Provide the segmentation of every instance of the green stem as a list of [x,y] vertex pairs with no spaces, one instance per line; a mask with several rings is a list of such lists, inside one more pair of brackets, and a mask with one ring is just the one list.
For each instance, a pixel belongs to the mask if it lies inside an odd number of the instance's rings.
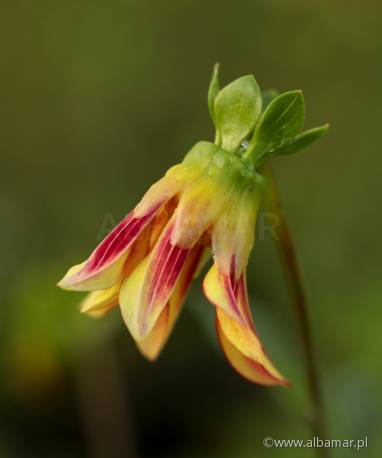
[[[311,410],[310,421],[313,435],[321,439],[325,440],[324,413],[324,409],[319,378],[308,313],[308,308],[303,285],[303,281],[286,218],[281,205],[277,185],[270,166],[264,165],[261,170],[267,179],[267,191],[266,200],[267,210],[277,217],[277,225],[275,228],[276,242],[281,262],[283,266],[285,275],[293,305],[304,353],[308,390],[311,402]],[[328,457],[328,448],[317,448],[317,456],[324,458]]]

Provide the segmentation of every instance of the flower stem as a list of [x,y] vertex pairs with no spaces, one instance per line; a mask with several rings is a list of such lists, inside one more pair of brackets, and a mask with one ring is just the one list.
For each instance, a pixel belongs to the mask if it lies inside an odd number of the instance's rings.
[[[308,308],[303,285],[303,281],[286,218],[281,205],[276,181],[269,165],[264,165],[261,170],[267,179],[267,185],[266,202],[267,210],[277,217],[277,224],[275,228],[275,239],[292,301],[302,344],[304,353],[307,382],[307,386],[311,402],[311,409],[310,422],[313,435],[325,441],[324,409],[320,383],[308,314]],[[317,448],[317,456],[324,458],[328,457],[328,449],[323,447]]]

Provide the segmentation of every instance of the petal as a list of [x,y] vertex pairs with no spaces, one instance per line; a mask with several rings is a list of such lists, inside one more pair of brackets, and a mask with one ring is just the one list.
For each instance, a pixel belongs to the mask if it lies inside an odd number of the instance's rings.
[[158,357],[168,338],[175,324],[187,294],[196,271],[203,252],[203,247],[197,246],[192,251],[188,257],[178,279],[171,298],[159,317],[152,330],[145,338],[136,342],[142,354],[150,360],[154,360]]
[[172,217],[157,242],[151,254],[145,259],[141,263],[123,283],[121,288],[120,297],[120,303],[124,319],[131,333],[136,340],[141,340],[148,335],[162,312],[171,296],[180,273],[190,253],[190,249],[185,249],[171,243],[171,236],[174,225],[174,217]]
[[216,180],[208,179],[208,176],[201,175],[193,181],[191,185],[186,187],[180,198],[179,204],[176,211],[175,225],[172,237],[172,242],[185,248],[192,248],[206,230],[217,218],[224,207],[226,198],[222,189],[219,189],[220,183]]
[[208,298],[216,307],[217,320],[216,321],[217,333],[224,352],[231,365],[243,376],[256,383],[271,385],[279,384],[288,386],[288,382],[281,376],[264,351],[254,327],[249,306],[245,277],[243,274],[237,282],[232,276],[226,276],[218,271],[215,264],[207,275],[203,285]]
[[107,289],[96,291],[89,293],[80,305],[80,312],[86,314],[95,318],[99,318],[103,316],[110,310],[118,305],[119,287],[121,286],[117,284]]
[[135,218],[133,212],[123,219],[96,249],[85,263],[70,269],[63,279],[57,285],[64,289],[82,291],[104,289],[108,288],[119,281],[123,266],[129,253],[130,248],[144,229],[155,215],[155,211],[140,218]]
[[177,204],[177,198],[175,197],[169,201],[158,213],[155,218],[152,224],[152,228],[150,236],[149,244],[150,250],[153,248],[160,235],[167,224],[172,215],[173,214]]
[[134,212],[137,217],[142,217],[158,206],[158,203],[162,204],[168,201],[183,188],[191,176],[192,172],[190,169],[182,164],[177,164],[168,170],[165,176],[151,186],[135,208]]
[[81,291],[105,289],[110,287],[120,280],[122,269],[130,249],[142,232],[150,223],[165,203],[178,192],[182,183],[172,175],[168,176],[166,176],[153,185],[145,195],[134,211],[127,215],[111,232],[92,253],[87,261],[69,270],[63,279],[57,285],[64,289]]
[[204,277],[203,286],[204,292],[208,300],[214,305],[223,310],[232,318],[244,324],[249,322],[244,310],[241,309],[241,305],[237,299],[236,295],[237,291],[237,284],[232,275],[227,275],[219,271],[215,263]]
[[246,190],[241,192],[238,191],[228,206],[224,211],[215,224],[212,233],[212,248],[215,261],[218,265],[220,270],[226,274],[233,274],[237,280],[246,268],[251,250],[253,246],[254,240],[255,227],[258,204],[256,200],[252,188]]
[[126,279],[142,260],[148,255],[150,246],[150,240],[152,232],[152,228],[153,224],[151,223],[144,229],[142,233],[133,245],[129,251],[128,256],[123,267],[121,277],[118,283],[120,287],[123,280]]
[[218,323],[216,326],[218,338],[224,353],[231,366],[241,375],[249,381],[258,384],[271,386],[272,385],[281,385],[289,387],[289,383],[284,378],[278,378],[269,373],[262,364],[253,359],[247,357],[236,348],[227,338]]
[[[106,289],[94,291],[88,294],[80,305],[81,312],[86,314],[95,318],[100,318],[106,314],[111,309],[118,305],[120,288],[122,280],[120,280],[111,287]],[[137,241],[132,247],[126,260],[122,270],[122,278],[127,278],[135,268],[146,256],[148,252],[151,232],[151,228],[147,227]]]

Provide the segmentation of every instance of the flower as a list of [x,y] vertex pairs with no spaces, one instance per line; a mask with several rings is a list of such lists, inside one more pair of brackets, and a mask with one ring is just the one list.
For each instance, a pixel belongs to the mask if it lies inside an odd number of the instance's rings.
[[[216,128],[215,143],[199,142],[191,149],[182,162],[169,169],[166,174],[149,189],[132,212],[127,215],[96,248],[85,262],[70,269],[58,285],[65,290],[91,291],[81,305],[81,311],[99,318],[118,305],[125,323],[143,355],[152,360],[156,359],[168,338],[177,319],[193,279],[197,277],[212,251],[213,264],[204,279],[203,287],[206,297],[216,308],[216,330],[223,352],[235,370],[251,382],[266,385],[288,385],[287,380],[278,372],[265,352],[254,327],[247,293],[246,268],[254,240],[256,218],[265,184],[257,169],[264,159],[276,154],[288,154],[304,147],[323,133],[325,126],[298,135],[302,125],[304,110],[301,92],[293,91],[278,96],[262,111],[261,93],[253,76],[242,77],[220,90],[216,66],[209,92],[209,109]],[[247,152],[242,146],[245,139],[249,141]]]
[[92,291],[82,303],[82,311],[94,316],[100,316],[119,304],[124,321],[142,353],[150,359],[156,359],[174,325],[191,284],[212,248],[214,263],[204,279],[203,287],[207,298],[216,306],[216,329],[223,351],[234,368],[251,381],[268,385],[287,383],[273,365],[265,353],[254,328],[249,307],[245,272],[254,237],[256,215],[259,203],[259,191],[255,173],[250,164],[212,143],[200,142],[194,146],[181,163],[171,168],[166,175],[151,187],[133,211],[124,218],[93,252],[87,261],[71,268],[58,285],[66,290]]

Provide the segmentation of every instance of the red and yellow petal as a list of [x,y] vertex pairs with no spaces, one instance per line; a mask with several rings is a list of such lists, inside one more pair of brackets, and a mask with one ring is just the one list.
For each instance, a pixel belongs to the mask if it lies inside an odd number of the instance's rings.
[[177,197],[174,197],[167,202],[158,213],[155,218],[152,224],[152,229],[151,227],[149,245],[150,251],[154,247],[163,230],[166,226],[169,220],[173,214],[177,205]]
[[277,385],[289,386],[289,383],[284,379],[276,377],[269,373],[262,364],[253,359],[247,357],[236,348],[227,338],[217,322],[216,326],[218,338],[225,356],[231,365],[239,374],[250,382],[268,386]]
[[135,244],[134,244],[129,253],[122,270],[122,276],[121,280],[114,284],[112,287],[105,289],[93,291],[89,293],[80,305],[81,312],[93,317],[98,318],[102,317],[110,310],[118,305],[120,288],[122,278],[126,278],[130,275],[130,274],[148,253],[151,228],[147,227],[144,231]]
[[153,209],[167,202],[176,194],[182,190],[192,175],[192,171],[187,167],[182,164],[177,164],[168,170],[165,176],[151,186],[137,205],[134,210],[135,217],[143,217]]
[[244,324],[248,323],[248,318],[245,312],[241,307],[242,304],[236,298],[238,284],[232,275],[227,275],[217,269],[216,263],[210,269],[204,278],[203,285],[204,292],[208,300],[217,307],[225,311],[228,316]]
[[126,280],[122,284],[120,295],[120,303],[123,316],[128,327],[133,336],[137,340],[141,340],[150,333],[172,294],[181,271],[186,262],[191,250],[182,248],[171,243],[171,236],[174,225],[173,218],[171,218],[162,233],[150,255],[142,261]]
[[172,176],[166,176],[153,185],[145,195],[135,209],[123,219],[99,245],[85,262],[70,269],[65,276],[57,285],[64,289],[83,291],[89,291],[109,288],[120,280],[122,270],[131,248],[145,229],[150,224],[166,202],[178,192],[181,186],[181,182]]
[[266,354],[253,327],[250,328],[239,323],[235,320],[231,318],[221,309],[216,309],[216,322],[217,334],[224,353],[231,365],[244,377],[255,383],[267,385],[281,385],[288,386],[289,384],[285,378],[278,372]]
[[175,288],[170,299],[160,315],[151,332],[146,337],[141,340],[137,341],[138,347],[144,356],[150,360],[156,360],[169,337],[179,315],[180,311],[190,287],[202,255],[203,248],[199,246],[194,248],[188,257],[176,283]]
[[266,354],[256,333],[252,320],[248,300],[245,278],[243,274],[238,281],[219,273],[217,268],[213,265],[204,282],[204,287],[207,297],[216,307],[216,322],[217,334],[223,350],[230,364],[244,377],[255,383],[267,385],[281,385],[288,386],[288,382],[276,369]]
[[123,219],[95,250],[87,261],[70,269],[62,280],[58,284],[61,288],[69,290],[86,291],[96,290],[109,288],[119,280],[124,265],[130,249],[139,236],[155,215],[155,210],[151,214],[147,214],[141,218],[135,218],[133,212]]

